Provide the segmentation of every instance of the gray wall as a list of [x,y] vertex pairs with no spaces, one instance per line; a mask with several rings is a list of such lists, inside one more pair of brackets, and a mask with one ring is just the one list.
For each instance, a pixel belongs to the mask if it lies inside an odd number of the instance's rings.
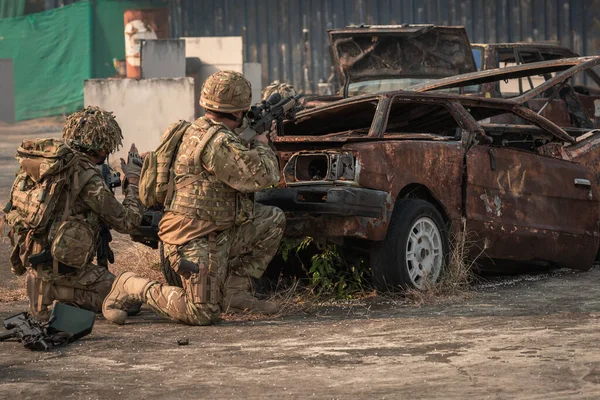
[[200,69],[198,80],[200,85],[213,73],[220,70],[232,70],[243,73],[252,85],[252,95],[253,101],[258,102],[261,96],[261,90],[263,86],[261,74],[261,66],[257,63],[244,63],[243,46],[243,42],[241,37],[188,37],[184,38],[186,44],[185,53],[188,60],[194,58],[198,60]]
[[13,59],[0,59],[0,121],[8,123],[15,123],[15,107],[14,100],[15,102],[14,89],[14,80]]
[[185,45],[185,41],[177,39],[159,39],[155,40],[143,40],[141,44],[141,76],[143,79],[152,78],[170,78],[185,77],[186,64]]
[[143,152],[156,149],[164,131],[169,125],[182,119],[193,121],[194,115],[194,86],[192,78],[163,78],[159,79],[94,79],[85,81],[84,92],[84,102],[86,106],[95,105],[113,112],[122,130],[124,138],[122,149],[117,153],[117,157],[123,157],[133,142]]
[[[556,41],[582,55],[600,55],[600,0],[171,0],[169,4],[170,10],[170,29],[173,37],[190,36],[244,36],[244,62],[261,62],[264,85],[276,79],[287,81],[300,88],[305,86],[304,67],[307,67],[310,87],[314,90],[319,79],[326,79],[330,73],[330,60],[326,29],[341,28],[352,23],[381,24],[430,23],[444,25],[465,25],[472,42]],[[308,40],[304,42],[303,29]]]

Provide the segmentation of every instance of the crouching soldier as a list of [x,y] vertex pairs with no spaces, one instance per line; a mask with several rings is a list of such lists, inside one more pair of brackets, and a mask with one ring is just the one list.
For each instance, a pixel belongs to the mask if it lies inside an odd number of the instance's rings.
[[[111,113],[96,107],[89,106],[69,116],[63,129],[62,140],[48,139],[25,140],[16,154],[21,167],[12,188],[10,199],[5,209],[4,223],[9,229],[8,235],[14,247],[10,258],[13,272],[19,275],[27,273],[27,291],[30,313],[39,320],[48,319],[51,306],[54,300],[73,304],[90,311],[99,312],[105,297],[110,290],[114,277],[106,267],[96,265],[92,262],[99,247],[99,234],[102,223],[124,234],[132,231],[140,224],[143,210],[138,197],[137,183],[141,167],[122,160],[126,178],[124,186],[125,198],[122,205],[115,197],[104,181],[97,166],[104,162],[108,154],[117,150],[122,143],[121,130]],[[138,153],[133,145],[132,152]]]
[[[284,230],[285,216],[279,208],[254,204],[253,193],[275,184],[279,179],[279,168],[277,158],[267,144],[266,134],[257,136],[245,144],[237,133],[251,104],[251,85],[239,72],[221,71],[210,76],[202,86],[200,105],[206,110],[205,116],[191,123],[182,120],[168,128],[158,149],[146,157],[140,185],[144,205],[163,204],[166,211],[159,224],[159,233],[172,267],[182,278],[183,288],[169,286],[129,273],[124,273],[117,278],[103,305],[103,314],[108,320],[123,325],[127,316],[122,307],[130,300],[143,301],[159,314],[180,322],[193,325],[207,325],[217,322],[220,311],[253,311],[269,314],[277,312],[277,304],[255,298],[251,291],[251,278],[260,278],[278,248]],[[158,184],[146,187],[146,182]]]

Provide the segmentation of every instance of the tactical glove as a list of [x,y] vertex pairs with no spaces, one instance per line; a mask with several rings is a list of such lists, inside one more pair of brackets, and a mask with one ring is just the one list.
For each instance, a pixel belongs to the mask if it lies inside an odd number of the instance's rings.
[[123,171],[125,178],[123,185],[123,190],[125,190],[129,184],[136,185],[139,183],[140,174],[143,161],[137,149],[133,143],[127,156],[128,157],[127,162],[121,157],[121,167]]

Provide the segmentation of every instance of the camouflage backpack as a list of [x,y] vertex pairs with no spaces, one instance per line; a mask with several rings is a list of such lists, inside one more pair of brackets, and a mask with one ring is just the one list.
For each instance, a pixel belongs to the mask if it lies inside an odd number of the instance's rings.
[[185,131],[192,124],[182,120],[179,123],[172,125],[163,137],[156,151],[150,152],[145,156],[140,176],[139,187],[139,196],[142,203],[148,207],[164,204],[166,199],[169,188],[169,183],[172,179],[173,171],[172,172],[173,160]]
[[[77,190],[92,176],[94,171],[79,177],[77,172],[80,156],[62,141],[53,139],[29,139],[24,141],[18,149],[16,158],[21,166],[12,187],[9,201],[4,209],[5,214],[3,221],[10,229],[8,235],[13,245],[18,241],[17,251],[21,245],[20,253],[26,255],[30,252],[32,236],[41,240],[46,239],[53,222],[66,220],[70,206],[78,194]],[[85,243],[89,248],[89,242],[93,240],[93,231],[90,239],[82,235],[79,228],[73,233],[73,222],[65,226],[60,226],[55,235],[58,240],[53,240],[64,242],[65,233],[70,236],[75,235],[78,242]],[[24,272],[24,266],[15,259],[12,255],[11,260],[14,268],[20,273]],[[58,205],[61,194],[67,191],[67,204]],[[60,255],[56,253],[57,258],[62,262]],[[89,254],[79,256],[89,258]],[[57,214],[62,212],[62,217]]]
[[[156,151],[148,153],[145,157],[140,176],[139,187],[139,196],[142,203],[148,207],[167,205],[172,198],[175,189],[174,174],[173,167],[178,148],[187,129],[193,125],[198,128],[195,124],[183,120],[178,123],[172,125],[164,135]],[[224,126],[220,124],[213,124],[199,145],[198,149],[203,148],[211,137],[220,129]],[[184,186],[192,182],[182,182],[178,184],[178,189]]]

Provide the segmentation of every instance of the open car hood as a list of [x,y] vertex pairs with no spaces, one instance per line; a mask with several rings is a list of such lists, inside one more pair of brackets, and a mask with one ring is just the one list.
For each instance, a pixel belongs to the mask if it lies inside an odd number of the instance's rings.
[[329,30],[329,35],[333,59],[342,87],[350,83],[374,79],[411,77],[416,78],[429,78],[433,79],[471,72],[477,70],[466,31],[463,27],[448,27],[428,25],[414,25],[364,26],[358,27],[348,27],[344,29]]
[[585,70],[600,87],[600,79],[591,68],[600,65],[600,56],[561,59],[531,63],[470,73],[434,80],[411,86],[404,90],[409,91],[423,92],[430,91],[463,87],[473,85],[499,81],[507,79],[522,78],[529,76],[557,73],[554,76],[535,88],[531,89],[519,96],[510,99],[520,104],[523,104],[541,93],[567,80],[577,73]]

